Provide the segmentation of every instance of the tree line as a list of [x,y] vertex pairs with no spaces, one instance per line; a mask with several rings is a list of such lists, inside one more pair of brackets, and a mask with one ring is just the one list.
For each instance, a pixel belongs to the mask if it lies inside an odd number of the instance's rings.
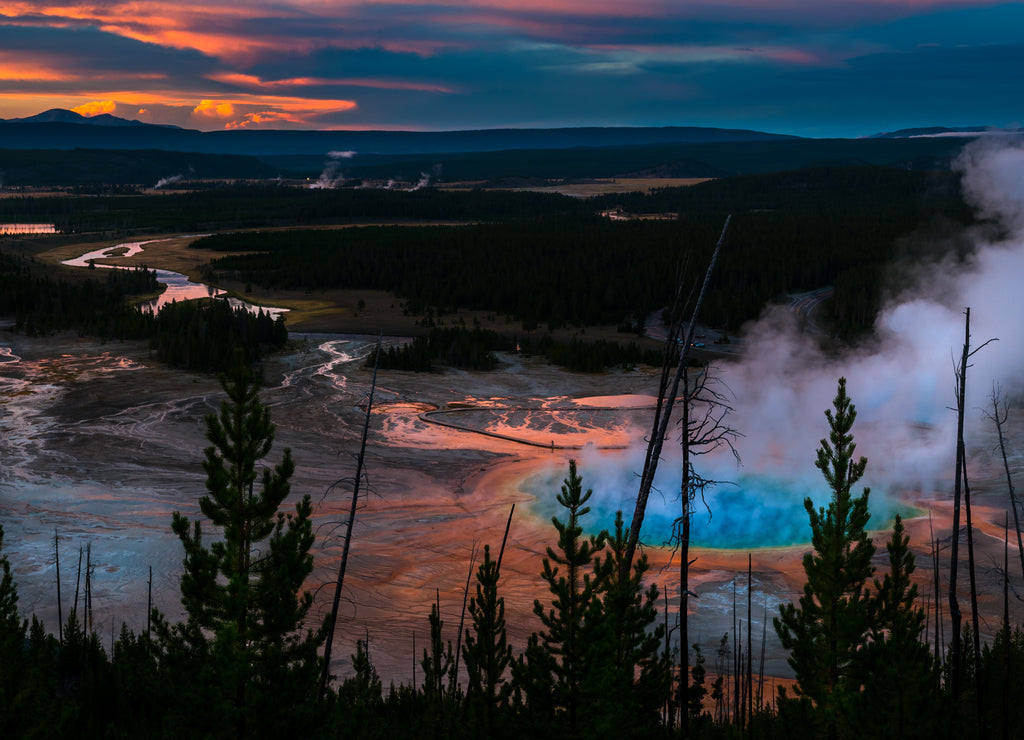
[[0,314],[15,316],[15,330],[31,336],[48,334],[61,329],[71,329],[105,339],[136,339],[148,336],[152,319],[129,304],[129,297],[158,293],[162,287],[157,283],[155,272],[143,267],[123,270],[104,270],[102,277],[91,275],[87,280],[73,281],[53,278],[32,258],[0,251]]
[[164,193],[105,193],[90,197],[77,197],[73,192],[65,196],[6,198],[0,203],[0,219],[13,222],[38,221],[54,222],[61,232],[77,234],[132,230],[149,232],[190,231],[277,226],[311,226],[352,222],[441,220],[446,221],[511,220],[564,213],[581,213],[591,209],[582,202],[570,197],[543,193],[475,190],[452,191],[429,188],[410,191],[367,188],[316,189],[283,185],[267,180],[237,180],[210,185],[204,184]]
[[377,367],[382,370],[399,370],[419,372],[430,372],[446,367],[480,371],[495,370],[500,364],[496,352],[520,352],[544,357],[550,362],[575,372],[595,373],[618,367],[630,369],[638,364],[657,366],[662,362],[662,351],[639,348],[635,341],[625,344],[602,339],[590,342],[574,336],[567,342],[555,340],[550,334],[511,336],[496,331],[473,327],[456,326],[447,328],[433,327],[427,336],[414,337],[409,343],[372,351],[365,363],[367,367]]
[[14,316],[13,331],[31,336],[42,336],[68,329],[109,341],[148,340],[151,352],[159,359],[174,367],[201,372],[220,372],[230,367],[239,351],[247,363],[253,363],[269,351],[282,348],[287,340],[287,330],[281,317],[275,319],[264,311],[252,312],[243,307],[232,308],[226,300],[216,299],[170,303],[155,314],[136,305],[141,298],[157,295],[164,287],[157,282],[155,271],[145,268],[92,270],[86,279],[70,280],[55,278],[32,259],[0,251],[0,314]]
[[214,298],[171,303],[164,306],[154,318],[150,337],[150,347],[158,359],[174,367],[205,372],[219,372],[230,368],[239,355],[249,365],[258,361],[268,352],[281,349],[286,343],[288,335],[282,316],[275,318],[263,310],[253,312],[242,306],[232,307],[226,300]]
[[[212,260],[207,274],[211,280],[232,279],[263,286],[311,291],[361,287],[396,292],[411,313],[446,312],[461,308],[499,312],[522,322],[524,329],[636,322],[671,303],[684,254],[697,262],[706,261],[726,213],[735,215],[703,312],[709,323],[734,331],[759,315],[765,305],[792,293],[834,285],[833,311],[838,333],[848,335],[869,330],[882,302],[884,268],[918,245],[900,240],[936,220],[964,225],[972,222],[954,175],[869,168],[827,168],[766,176],[737,177],[655,192],[591,199],[586,212],[578,210],[513,222],[429,227],[380,226],[354,229],[222,234],[198,240],[192,246],[217,252],[251,252]],[[634,212],[672,212],[675,220],[611,222],[593,213],[614,203]],[[954,249],[940,243],[935,249]]]

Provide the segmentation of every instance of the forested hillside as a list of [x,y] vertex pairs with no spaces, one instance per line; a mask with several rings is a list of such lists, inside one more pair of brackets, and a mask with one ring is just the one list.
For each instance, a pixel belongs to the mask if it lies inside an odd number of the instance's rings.
[[[883,267],[904,254],[900,239],[937,220],[963,225],[972,220],[952,175],[869,168],[838,168],[713,181],[692,187],[664,189],[649,195],[609,196],[586,203],[593,210],[507,222],[424,228],[388,226],[337,231],[319,230],[215,235],[195,242],[194,247],[214,251],[255,251],[260,253],[211,260],[210,279],[228,278],[272,288],[315,290],[359,287],[395,291],[416,314],[429,307],[441,313],[461,308],[501,312],[520,320],[525,327],[606,324],[641,321],[670,303],[680,270],[688,264],[691,281],[704,269],[727,214],[734,215],[702,317],[709,323],[734,331],[784,294],[835,285],[834,313],[839,333],[852,334],[869,328],[880,305]],[[608,221],[593,212],[614,205],[635,213],[668,212],[679,214],[675,220]]]

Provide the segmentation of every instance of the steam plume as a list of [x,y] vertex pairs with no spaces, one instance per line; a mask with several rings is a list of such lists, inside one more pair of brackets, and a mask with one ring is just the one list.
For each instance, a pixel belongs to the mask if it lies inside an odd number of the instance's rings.
[[356,151],[331,151],[327,154],[328,158],[324,163],[324,168],[317,180],[309,186],[312,189],[334,189],[343,185],[345,181],[344,177],[339,175],[338,172],[344,160],[350,159],[356,155]]
[[168,177],[163,177],[154,185],[154,189],[160,189],[179,182],[185,178],[181,173]]
[[[732,546],[749,548],[763,532],[774,536],[763,544],[798,542],[809,533],[801,502],[808,494],[821,506],[829,495],[813,462],[820,439],[828,433],[823,411],[831,406],[838,377],[845,376],[859,415],[854,431],[859,450],[869,461],[863,484],[871,487],[872,526],[881,526],[894,512],[907,509],[906,499],[945,495],[955,447],[954,355],[958,357],[963,339],[963,308],[972,307],[972,346],[997,338],[973,357],[968,386],[968,411],[980,409],[994,381],[1019,398],[1024,389],[1024,345],[1019,324],[1024,308],[1024,147],[1021,142],[988,139],[969,145],[955,165],[962,174],[965,195],[981,216],[995,220],[999,237],[972,232],[973,251],[963,263],[921,266],[912,291],[895,294],[879,315],[873,343],[837,357],[825,356],[785,309],[773,307],[747,329],[743,361],[713,368],[735,396],[731,425],[744,436],[736,444],[744,465],[738,469],[729,453],[701,456],[695,463],[704,478],[735,482],[716,486],[709,491],[710,525],[697,513],[694,536],[705,544],[723,545],[730,531],[741,533]],[[642,458],[642,431],[637,431],[637,449],[619,457],[593,452],[583,456],[580,466],[585,485],[595,488],[594,508],[602,511],[600,527],[608,526],[615,507],[631,512]],[[676,446],[661,463],[658,485],[664,500],[652,496],[646,539],[654,545],[667,540],[678,509],[679,463]],[[982,414],[971,415],[977,435]],[[564,467],[549,476],[556,481],[564,474]]]
[[418,190],[428,186],[430,184],[431,178],[429,174],[421,171],[420,179],[414,186],[410,188],[410,192]]

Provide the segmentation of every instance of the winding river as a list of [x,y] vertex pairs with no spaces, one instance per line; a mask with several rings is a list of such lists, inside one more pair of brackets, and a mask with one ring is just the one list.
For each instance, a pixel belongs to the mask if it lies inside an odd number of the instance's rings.
[[[158,298],[139,304],[141,310],[158,312],[168,303],[224,295],[225,291],[206,284],[193,282],[185,275],[167,270],[155,269],[157,281],[167,287]],[[105,264],[97,261],[132,257],[143,252],[146,245],[192,236],[198,237],[204,235],[183,235],[178,237],[123,243],[88,252],[76,258],[63,261],[63,265],[82,268],[97,267],[119,269],[131,269],[128,265]],[[228,300],[234,309],[241,307],[255,313],[262,311],[276,318],[290,309],[256,305],[230,296]]]

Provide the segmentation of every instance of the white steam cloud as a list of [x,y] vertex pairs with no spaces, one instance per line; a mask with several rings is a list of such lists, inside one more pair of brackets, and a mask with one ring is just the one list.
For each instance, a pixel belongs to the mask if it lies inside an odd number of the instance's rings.
[[178,174],[171,176],[162,178],[154,185],[154,189],[160,189],[179,182],[185,178],[182,174]]
[[[879,315],[875,343],[837,357],[824,355],[784,309],[772,308],[747,330],[743,361],[712,368],[735,396],[729,424],[744,436],[736,441],[743,467],[726,451],[700,457],[695,463],[702,477],[730,482],[710,489],[711,524],[698,513],[693,534],[698,544],[739,548],[806,541],[809,532],[802,502],[809,495],[822,505],[829,495],[814,464],[815,451],[828,429],[823,410],[831,408],[839,376],[846,377],[848,391],[859,412],[854,430],[858,453],[870,460],[862,484],[872,488],[873,526],[880,526],[897,511],[907,511],[907,499],[949,498],[955,449],[955,368],[964,340],[964,309],[970,306],[972,348],[998,337],[971,358],[967,400],[968,420],[979,431],[994,382],[1015,397],[1024,393],[1024,339],[1020,327],[1024,304],[1024,143],[988,139],[969,145],[955,165],[962,172],[965,194],[981,215],[995,220],[1002,229],[999,238],[973,233],[974,251],[963,263],[922,266],[910,283],[914,292],[901,291]],[[622,509],[628,522],[642,466],[645,430],[638,431],[635,449],[621,456],[591,451],[579,457],[585,486],[594,488],[593,507],[602,527],[610,526],[615,509]],[[663,496],[651,495],[644,535],[652,545],[667,541],[678,510],[679,466],[677,445],[667,443],[657,485]],[[555,490],[566,471],[562,465],[537,482],[537,490]],[[541,505],[543,513],[557,513],[553,506]]]
[[348,160],[355,156],[357,152],[353,151],[330,151],[327,155],[328,159],[324,163],[324,168],[317,180],[308,187],[311,189],[334,189],[345,184],[345,178],[338,173],[344,160]]
[[177,183],[185,179],[186,176],[192,176],[196,174],[193,166],[189,165],[186,170],[172,176],[162,178],[154,185],[154,189],[160,189]]
[[431,178],[428,173],[421,172],[420,178],[414,186],[410,188],[410,192],[418,190],[428,186],[430,184]]

